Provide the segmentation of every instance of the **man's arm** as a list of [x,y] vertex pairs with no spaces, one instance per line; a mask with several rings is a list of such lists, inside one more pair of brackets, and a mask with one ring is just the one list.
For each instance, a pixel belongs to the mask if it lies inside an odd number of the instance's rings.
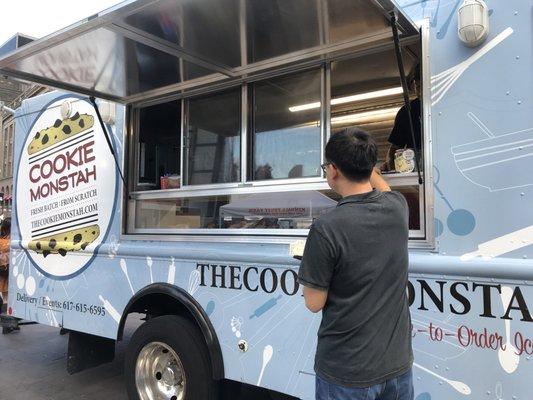
[[336,263],[336,250],[328,238],[319,233],[315,225],[313,225],[310,230],[306,243],[304,252],[298,275],[298,281],[303,287],[303,293],[306,306],[311,312],[316,313],[323,309],[326,303],[328,294]]
[[380,171],[376,168],[373,169],[370,179],[370,183],[372,187],[382,192],[389,191],[391,191],[391,189],[387,182],[385,181],[379,172]]
[[327,299],[328,291],[326,290],[320,290],[304,286],[303,291],[305,302],[306,307],[312,312],[316,313],[322,310],[325,304]]

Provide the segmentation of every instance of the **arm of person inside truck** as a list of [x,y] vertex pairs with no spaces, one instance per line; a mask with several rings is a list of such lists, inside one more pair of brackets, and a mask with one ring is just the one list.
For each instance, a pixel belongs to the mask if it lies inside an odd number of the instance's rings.
[[390,144],[389,148],[386,155],[386,159],[383,163],[380,168],[382,172],[391,171],[395,169],[394,164],[394,157],[396,150],[397,150],[401,148],[394,144]]
[[313,225],[310,230],[306,243],[298,275],[298,282],[304,286],[303,294],[306,306],[311,312],[315,313],[321,311],[326,306],[328,291],[334,272],[337,258],[335,249],[325,232],[321,232],[321,228],[319,224],[317,226]]

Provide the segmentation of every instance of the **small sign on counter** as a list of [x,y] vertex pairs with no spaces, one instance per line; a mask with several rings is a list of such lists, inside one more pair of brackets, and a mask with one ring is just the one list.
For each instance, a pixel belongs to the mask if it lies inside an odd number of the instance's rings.
[[296,240],[290,244],[290,250],[289,248],[290,255],[297,259],[301,259],[303,255],[304,250],[306,241],[304,240]]

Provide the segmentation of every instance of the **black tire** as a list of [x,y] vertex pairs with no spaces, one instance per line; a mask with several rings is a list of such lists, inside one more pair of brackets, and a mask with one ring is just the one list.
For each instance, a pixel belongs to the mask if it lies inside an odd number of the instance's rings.
[[212,370],[209,356],[203,335],[197,327],[188,320],[182,317],[173,315],[167,315],[150,319],[139,327],[134,333],[126,350],[125,359],[125,378],[129,400],[140,400],[135,381],[135,373],[137,358],[144,346],[152,342],[161,342],[172,348],[179,357],[184,369],[186,379],[185,400],[218,400],[219,382],[212,379]]

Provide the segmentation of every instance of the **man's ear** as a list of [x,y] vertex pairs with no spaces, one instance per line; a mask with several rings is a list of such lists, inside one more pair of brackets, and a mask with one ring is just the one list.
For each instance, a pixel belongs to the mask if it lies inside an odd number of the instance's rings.
[[339,169],[333,164],[331,164],[332,171],[331,174],[331,178],[335,180],[336,179],[338,179],[341,175],[341,173]]

